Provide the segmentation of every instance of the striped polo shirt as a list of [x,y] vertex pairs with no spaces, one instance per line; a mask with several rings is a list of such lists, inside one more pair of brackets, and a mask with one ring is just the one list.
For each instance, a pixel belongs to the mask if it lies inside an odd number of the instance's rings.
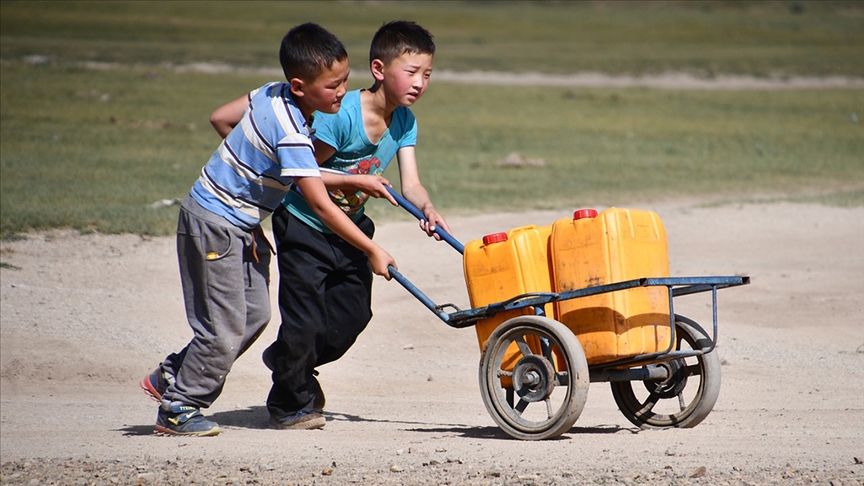
[[200,205],[241,228],[251,230],[270,215],[279,205],[292,183],[294,177],[321,177],[314,156],[311,134],[305,119],[289,93],[289,84],[276,82],[265,85],[248,94],[249,103],[240,122],[223,141],[203,169],[199,178],[191,189],[191,195]]

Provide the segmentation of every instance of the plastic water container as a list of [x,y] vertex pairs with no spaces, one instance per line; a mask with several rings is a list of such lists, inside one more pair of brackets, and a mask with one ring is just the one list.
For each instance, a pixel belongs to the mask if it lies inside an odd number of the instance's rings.
[[[497,233],[484,236],[481,240],[473,240],[464,246],[463,268],[471,306],[475,308],[505,301],[522,294],[540,292],[551,292],[551,283],[548,250],[549,239],[552,229],[551,225],[543,227],[530,225],[512,229],[505,233]],[[500,313],[476,323],[475,328],[481,350],[496,327],[508,319],[522,315],[534,315],[533,308],[529,307]],[[503,364],[507,364],[506,356]]]
[[[556,293],[647,277],[669,277],[668,250],[665,229],[656,212],[611,208],[599,214],[594,210],[575,211],[573,218],[560,219],[552,225],[550,247],[553,287]],[[573,331],[583,348],[589,365],[666,350],[670,341],[668,289],[662,286],[643,287],[554,302],[554,317]]]

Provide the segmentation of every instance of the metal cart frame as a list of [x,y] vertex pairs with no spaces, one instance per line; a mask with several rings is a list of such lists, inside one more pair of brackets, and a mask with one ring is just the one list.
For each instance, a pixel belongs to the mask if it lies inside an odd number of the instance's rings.
[[[589,382],[609,382],[617,405],[629,421],[641,428],[694,427],[710,413],[719,394],[720,364],[715,350],[718,340],[717,290],[750,284],[750,277],[741,276],[641,278],[558,293],[532,293],[520,295],[481,307],[462,310],[453,304],[437,304],[391,265],[390,275],[449,327],[466,328],[501,312],[532,308],[533,314],[512,318],[499,325],[489,338],[482,352],[479,372],[482,398],[491,416],[504,431],[514,438],[532,440],[556,437],[570,429],[583,410]],[[544,306],[550,303],[636,288],[662,286],[668,289],[670,340],[666,350],[588,366],[578,340],[569,328],[545,315]],[[674,298],[711,291],[712,321],[710,333],[688,318],[675,314]],[[425,220],[424,214],[391,188],[390,193],[403,208],[420,220]],[[458,252],[464,253],[464,245],[443,230],[436,228],[436,233]],[[508,349],[517,350],[521,357],[513,367],[502,364]]]

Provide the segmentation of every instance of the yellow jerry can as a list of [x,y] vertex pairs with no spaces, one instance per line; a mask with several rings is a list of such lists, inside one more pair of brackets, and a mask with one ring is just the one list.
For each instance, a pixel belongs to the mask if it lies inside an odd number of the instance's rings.
[[[669,277],[668,249],[665,229],[658,215],[652,211],[611,208],[598,214],[595,210],[575,211],[573,218],[564,218],[553,223],[550,241],[550,251],[553,287],[556,293],[647,277]],[[554,305],[554,317],[573,331],[583,348],[589,365],[666,350],[670,341],[668,288],[661,286],[635,288],[592,296],[556,301]]]
[[[481,240],[473,240],[464,247],[463,267],[471,308],[481,307],[494,303],[505,301],[521,294],[552,291],[548,253],[549,238],[552,230],[551,225],[543,227],[530,225],[512,229],[505,233],[497,233],[484,236]],[[475,327],[481,352],[492,332],[504,321],[522,315],[535,315],[532,307],[498,313],[494,316],[477,322]],[[511,369],[520,354],[514,343],[502,363],[505,369]],[[539,343],[528,342],[534,353],[539,353]],[[553,310],[550,303],[548,311]]]

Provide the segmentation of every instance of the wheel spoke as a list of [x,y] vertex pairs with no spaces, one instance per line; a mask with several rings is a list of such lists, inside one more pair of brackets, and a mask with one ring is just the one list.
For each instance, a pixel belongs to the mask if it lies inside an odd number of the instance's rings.
[[527,343],[526,343],[524,335],[519,335],[518,337],[514,338],[514,340],[523,356],[529,356],[535,354],[531,350]]
[[512,388],[507,388],[506,391],[506,400],[508,404],[512,409],[514,405],[514,396],[515,398],[514,389]]
[[547,397],[544,401],[546,405],[547,417],[547,419],[551,419],[554,415],[552,407],[551,398]]
[[569,371],[560,371],[555,374],[555,378],[554,378],[556,386],[569,386]]
[[541,352],[544,357],[549,361],[554,363],[554,359],[552,350],[553,348],[553,342],[545,337],[540,338],[541,346]]
[[702,368],[699,363],[695,363],[697,364],[690,365],[685,367],[686,372],[685,377],[696,376],[701,376],[702,372]]
[[677,395],[679,407],[679,411],[682,411],[686,409],[685,397],[684,396],[683,391]]
[[640,408],[636,411],[636,415],[643,415],[647,414],[652,411],[657,404],[659,399],[658,395],[652,392],[648,396],[645,401],[640,404]]
[[519,401],[513,408],[521,415],[527,407],[528,405],[530,403],[522,399],[519,400]]

